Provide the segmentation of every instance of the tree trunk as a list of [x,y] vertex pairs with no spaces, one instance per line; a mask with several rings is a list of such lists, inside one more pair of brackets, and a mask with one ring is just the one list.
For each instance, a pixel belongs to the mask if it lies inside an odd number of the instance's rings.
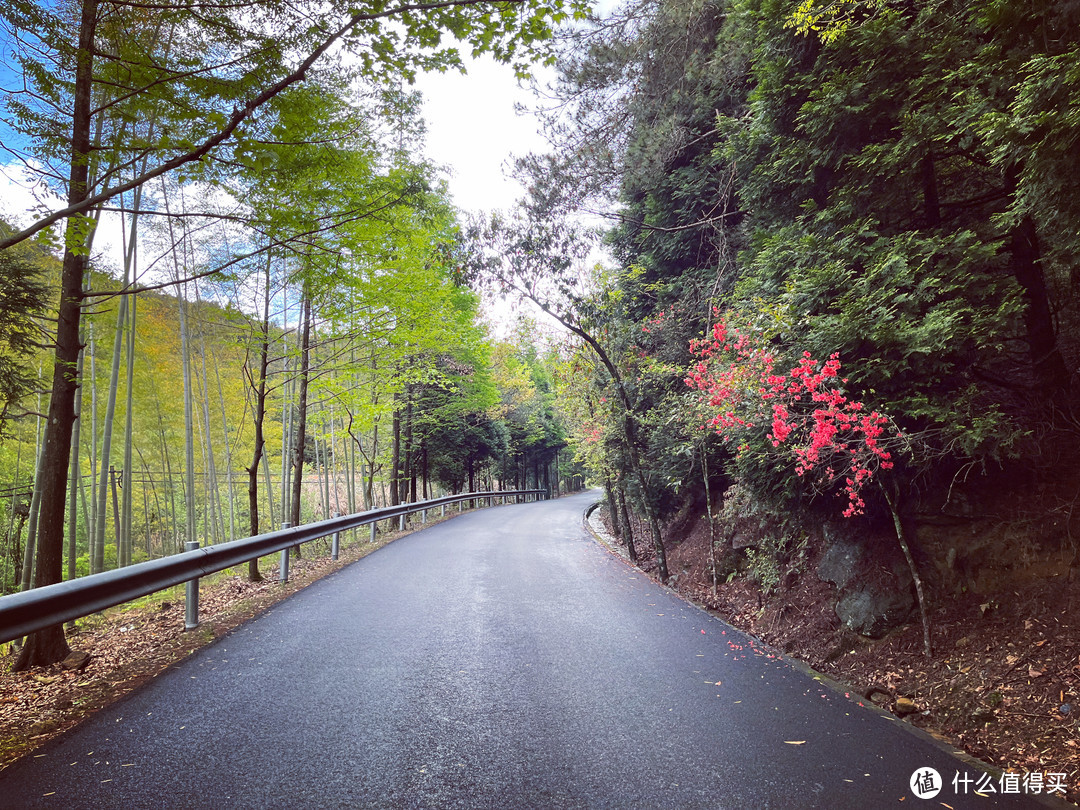
[[[255,397],[254,410],[254,445],[252,463],[247,469],[248,477],[249,532],[251,537],[259,534],[258,476],[260,464],[263,459],[265,442],[263,430],[267,396],[266,381],[269,362],[269,337],[270,261],[269,256],[267,262],[259,347],[259,363],[257,375],[251,382]],[[248,577],[250,582],[259,582],[263,580],[256,557],[248,562]]]
[[[87,348],[89,352],[90,366],[89,382],[90,394],[90,422],[88,427],[90,436],[89,460],[90,464],[89,475],[90,484],[89,503],[90,515],[87,523],[88,547],[88,555],[92,566],[93,562],[93,545],[96,537],[97,507],[97,459],[98,453],[97,430],[96,348],[94,323],[91,319],[87,326],[89,340]],[[86,380],[81,380],[82,384],[86,384]]]
[[137,307],[137,295],[133,294],[130,297],[130,317],[128,321],[127,362],[126,374],[127,378],[125,425],[124,436],[124,464],[122,472],[127,476],[127,486],[124,487],[121,508],[121,528],[120,535],[122,548],[118,548],[119,566],[126,566],[132,563],[133,550],[132,529],[133,493],[133,399],[134,377],[134,359]]
[[932,658],[932,650],[930,632],[930,622],[927,603],[924,592],[923,584],[907,540],[907,533],[902,520],[899,509],[900,501],[899,490],[890,491],[889,487],[882,484],[881,488],[892,514],[896,536],[914,582],[922,626],[923,636],[924,655],[928,658]]
[[325,473],[325,453],[323,445],[318,436],[314,436],[312,449],[314,458],[314,467],[315,471],[318,509],[317,516],[320,512],[324,520],[328,515],[328,504]]
[[[126,363],[126,383],[123,472],[128,476],[128,486],[124,488],[121,507],[120,541],[118,545],[118,564],[121,568],[132,563],[132,506],[133,490],[131,473],[133,468],[133,409],[134,361],[137,315],[137,294],[133,293],[124,300],[130,299],[130,316],[127,320]],[[137,235],[142,193],[141,188],[134,191],[132,202],[132,212],[130,220],[130,231],[125,241],[124,264],[124,286],[137,277],[136,261]],[[121,206],[124,199],[121,194]]]
[[[219,364],[215,356],[213,362],[218,393],[219,405],[222,416],[222,432],[225,457],[226,495],[228,505],[229,519],[227,538],[230,542],[236,539],[235,493],[232,471],[233,463],[228,416],[221,379]],[[224,523],[224,514],[221,519]]]
[[[330,444],[325,435],[321,443],[322,455],[322,487],[323,513],[324,519],[330,517],[331,511],[330,482],[331,473],[330,456],[331,449]],[[320,447],[320,442],[316,438],[316,447]]]
[[[75,418],[73,429],[68,495],[68,539],[67,568],[68,580],[76,579],[76,567],[77,547],[76,538],[78,514],[78,502],[80,474],[80,441],[82,398],[80,390],[76,397],[74,405],[75,411]],[[83,353],[80,352],[77,367],[77,376],[81,381],[84,359]]]
[[[193,398],[190,357],[190,339],[187,320],[183,286],[178,291],[177,301],[180,326],[184,399],[185,449],[184,487],[185,519],[185,542],[197,542],[196,510],[194,474],[194,429]],[[177,274],[180,278],[180,269],[177,265]]]
[[[45,461],[41,470],[42,509],[38,532],[38,550],[35,584],[40,587],[61,582],[67,481],[75,410],[74,403],[78,387],[77,366],[80,349],[79,324],[88,254],[81,249],[87,241],[80,227],[86,218],[73,216],[67,219],[52,387],[43,450]],[[87,198],[88,162],[90,152],[91,100],[94,42],[99,0],[83,0],[76,62],[68,205],[79,205]],[[55,625],[30,635],[13,668],[18,670],[60,662],[70,651],[61,625]]]
[[[282,404],[281,498],[281,523],[290,520],[291,510],[289,505],[290,491],[291,458],[293,414],[290,402],[292,383],[289,374],[289,359],[287,355],[283,364]],[[283,339],[284,351],[288,351],[286,341]]]
[[415,503],[417,499],[417,461],[414,440],[413,424],[414,409],[411,392],[407,406],[406,417],[405,483],[408,487],[407,495],[402,499],[410,503]]
[[[164,502],[165,534],[163,541],[163,550],[165,554],[175,553],[177,543],[177,525],[174,481],[171,466],[171,458],[165,432],[163,415],[161,411],[160,401],[155,390],[154,395],[154,402],[157,415],[159,440],[158,446],[160,451],[162,469],[165,475],[164,484],[165,493]],[[168,547],[164,545],[164,539],[168,539]]]
[[[92,574],[104,571],[105,519],[107,511],[107,504],[113,471],[110,461],[112,437],[119,380],[120,363],[123,346],[123,332],[126,321],[128,302],[125,295],[119,302],[110,376],[110,381],[103,428],[100,463],[100,477],[98,492],[96,535],[90,568]],[[116,525],[113,530],[118,534],[120,526]]]
[[[224,518],[220,500],[220,488],[217,476],[215,445],[212,429],[209,400],[210,393],[208,385],[207,354],[208,353],[204,321],[200,321],[200,333],[199,337],[202,403],[203,431],[205,438],[205,458],[204,479],[207,483],[207,510],[212,528],[211,535],[212,542],[217,542],[218,537],[225,538]],[[196,303],[202,303],[197,281],[195,287]]]
[[[331,405],[330,414],[330,434],[327,457],[329,466],[328,473],[328,484],[332,483],[332,497],[328,496],[328,503],[332,501],[332,508],[335,513],[342,514],[340,499],[340,493],[338,485],[338,448],[336,442],[336,435],[334,427],[335,419],[333,407]],[[347,499],[346,507],[348,507],[348,495]]]
[[1010,264],[1013,275],[1024,292],[1027,303],[1025,322],[1031,360],[1039,387],[1046,393],[1052,396],[1064,390],[1068,384],[1069,373],[1058,347],[1035,224],[1030,216],[1025,216],[1011,232],[1009,242]]
[[[305,450],[309,363],[311,308],[310,299],[305,290],[302,303],[302,325],[299,379],[299,387],[297,399],[297,422],[294,445],[291,514],[292,526],[300,526],[302,476]],[[301,556],[299,544],[293,548],[295,556]]]
[[23,551],[23,559],[21,571],[21,591],[30,590],[34,585],[34,569],[35,555],[37,548],[38,526],[41,509],[41,472],[44,462],[44,446],[38,441],[36,447],[34,481],[28,515],[27,530],[27,536]]
[[395,506],[401,504],[400,491],[401,465],[401,430],[398,398],[396,395],[392,417],[391,475],[390,484],[390,505]]
[[376,468],[376,460],[379,448],[378,441],[378,422],[376,421],[373,427],[373,434],[367,481],[365,490],[364,509],[370,509],[374,508],[374,484]]
[[121,543],[121,523],[119,511],[118,490],[118,480],[123,476],[123,470],[118,474],[114,467],[110,464],[109,471],[109,476],[114,522],[114,540],[117,553],[117,562],[119,566],[119,551]]
[[426,441],[421,441],[420,453],[422,461],[421,464],[422,486],[422,499],[425,500],[429,499],[428,472],[428,453]]
[[618,493],[619,502],[622,510],[624,531],[625,531],[625,540],[631,561],[636,563],[638,559],[634,539],[634,532],[623,486],[619,483],[616,488]]
[[273,498],[273,482],[267,455],[264,451],[262,458],[262,464],[267,496],[267,505],[268,509],[267,513],[272,521],[275,514],[277,514]]
[[609,517],[611,521],[612,532],[615,537],[621,539],[622,535],[622,529],[618,513],[618,505],[615,500],[610,475],[605,475],[604,481],[606,500],[608,504]]
[[[293,410],[290,404],[293,394],[293,380],[289,370],[290,360],[290,349],[287,331],[282,336],[283,373],[282,398],[281,503],[281,523],[291,522],[290,494],[291,490],[290,479],[292,465],[291,450],[293,442]],[[289,307],[287,282],[282,286],[281,297],[283,305],[282,322],[287,328]]]
[[715,533],[716,523],[712,509],[713,505],[708,464],[708,454],[707,449],[703,443],[701,447],[702,459],[702,471],[706,503],[706,509],[709,526],[709,551],[708,560],[713,596],[717,596],[718,586],[715,555],[716,541]]

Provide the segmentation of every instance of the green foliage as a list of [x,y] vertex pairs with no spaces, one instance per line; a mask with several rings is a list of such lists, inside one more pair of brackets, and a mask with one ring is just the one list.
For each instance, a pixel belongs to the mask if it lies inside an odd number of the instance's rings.
[[[46,332],[41,322],[52,299],[48,282],[57,271],[56,263],[43,245],[36,243],[0,250],[0,436],[10,431],[9,412],[29,391],[34,382],[35,369],[32,360]],[[0,220],[0,236],[11,231],[8,225]]]
[[801,34],[808,34],[812,32],[820,38],[823,43],[830,44],[841,38],[853,23],[857,24],[861,12],[878,10],[885,7],[886,0],[827,0],[823,3],[819,0],[803,0],[784,25],[794,27]]
[[[104,550],[104,558],[105,570],[116,569],[118,558],[116,543],[105,543]],[[78,556],[75,567],[77,577],[86,576],[91,573],[90,558],[88,553]],[[131,563],[138,563],[147,560],[148,556],[143,549],[136,547],[133,551]]]
[[[250,7],[215,1],[201,4],[195,16],[185,4],[135,8],[83,2],[71,9],[63,2],[32,3],[17,0],[0,8],[0,36],[25,80],[29,92],[8,94],[4,100],[11,124],[23,138],[5,138],[3,146],[66,197],[67,166],[86,162],[89,173],[89,201],[71,197],[71,208],[35,223],[19,235],[25,237],[61,216],[86,213],[89,207],[176,170],[179,181],[207,179],[219,171],[213,161],[263,169],[277,160],[277,150],[260,136],[265,109],[276,97],[322,71],[333,72],[345,61],[371,86],[392,87],[412,81],[418,71],[462,68],[461,47],[512,65],[523,76],[528,63],[547,58],[553,26],[585,15],[588,6],[580,0],[502,3],[480,0],[424,5],[422,13],[412,6],[388,7],[380,0],[359,3],[265,0]],[[70,250],[86,250],[84,231],[72,229]],[[95,38],[94,51],[79,50],[80,36]],[[76,108],[75,100],[89,93],[89,108]],[[81,139],[91,133],[95,142],[89,152]]]
[[776,589],[788,573],[799,572],[805,567],[809,533],[803,520],[780,502],[770,501],[748,487],[737,483],[728,488],[724,493],[722,506],[717,518],[728,543],[738,535],[745,546],[746,565],[745,569],[758,585],[763,594],[768,595]]
[[[861,1],[734,0],[685,4],[656,0],[624,10],[570,42],[560,64],[560,90],[567,103],[553,127],[566,144],[561,158],[524,163],[552,208],[564,215],[579,194],[588,208],[614,211],[606,237],[619,268],[590,276],[595,289],[574,299],[575,317],[590,324],[619,363],[657,503],[692,496],[701,479],[700,440],[680,388],[690,339],[704,334],[715,307],[741,312],[747,326],[778,356],[839,354],[848,380],[843,396],[892,415],[912,445],[899,476],[946,480],[962,467],[1011,464],[1033,450],[1026,437],[1048,425],[1080,357],[1080,318],[1075,295],[1079,209],[1068,162],[1076,147],[1078,12],[1075,3],[941,0],[920,4]],[[808,493],[763,445],[729,455],[709,445],[708,468],[743,481],[759,498],[792,504]],[[607,391],[599,379],[577,432],[579,453],[597,469],[623,467],[618,426],[597,404]]]
[[861,222],[827,238],[795,225],[760,233],[745,258],[751,268],[737,293],[750,311],[750,321],[780,348],[801,348],[821,357],[840,352],[853,396],[896,416],[906,435],[926,444],[924,452],[934,456],[945,450],[968,457],[1000,458],[1016,438],[1018,429],[981,381],[1007,358],[1021,310],[1018,289],[1002,271],[994,246],[984,245],[973,233],[963,231],[942,237],[911,232],[895,237],[883,237],[873,223]]

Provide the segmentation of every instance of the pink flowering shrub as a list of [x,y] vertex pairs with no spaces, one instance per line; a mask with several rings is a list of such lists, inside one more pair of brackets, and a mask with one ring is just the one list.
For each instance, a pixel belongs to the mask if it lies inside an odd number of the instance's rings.
[[750,451],[750,441],[765,431],[766,446],[781,454],[789,454],[797,476],[813,476],[815,482],[829,486],[839,482],[848,501],[844,516],[861,514],[866,506],[861,493],[879,471],[893,467],[893,457],[886,445],[901,437],[887,416],[847,397],[842,386],[848,381],[840,376],[841,363],[836,353],[822,363],[805,351],[796,364],[785,363],[747,334],[719,319],[713,326],[711,338],[691,342],[691,353],[697,358],[684,382],[698,393],[704,420],[701,429],[713,429],[740,454]]

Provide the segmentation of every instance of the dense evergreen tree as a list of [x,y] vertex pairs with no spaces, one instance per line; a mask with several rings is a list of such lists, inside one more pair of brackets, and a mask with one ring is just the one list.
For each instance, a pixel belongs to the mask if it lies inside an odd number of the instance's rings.
[[[804,353],[842,358],[848,395],[893,417],[909,443],[886,476],[901,494],[915,478],[946,485],[958,471],[1027,463],[1045,451],[1027,437],[1046,434],[1061,409],[1069,407],[1077,360],[1077,196],[1066,180],[1078,129],[1076,4],[1059,0],[1023,4],[1009,0],[815,3],[779,0],[653,1],[632,3],[566,40],[552,125],[557,156],[521,162],[531,182],[531,215],[543,219],[545,209],[599,211],[611,221],[606,238],[617,265],[591,296],[579,296],[577,316],[601,325],[607,351],[622,362],[644,465],[652,476],[647,497],[672,509],[704,483],[703,461],[719,483],[739,479],[761,498],[808,504],[820,494],[765,452],[736,454],[701,437],[684,396],[691,341],[720,317],[738,323],[791,368]],[[923,508],[948,487],[922,486]],[[889,511],[880,496],[870,510]],[[758,439],[768,447],[767,424]]]
[[[15,406],[16,410],[35,382],[31,360],[49,333],[42,321],[51,302],[48,283],[55,274],[55,260],[50,254],[48,244],[37,241],[20,249],[0,252],[0,289],[4,290],[0,298],[0,436],[11,427],[9,411]],[[11,233],[11,228],[0,220],[0,233]]]

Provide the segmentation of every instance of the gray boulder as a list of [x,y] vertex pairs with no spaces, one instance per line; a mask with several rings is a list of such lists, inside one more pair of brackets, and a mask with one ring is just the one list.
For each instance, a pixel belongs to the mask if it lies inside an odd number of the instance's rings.
[[879,585],[867,584],[841,592],[835,608],[836,615],[852,631],[871,638],[880,638],[893,629],[907,623],[915,609],[915,601],[909,590],[899,590]]
[[841,590],[857,577],[865,553],[862,546],[826,527],[823,532],[824,538],[828,546],[817,567],[817,572],[820,579],[834,584]]
[[828,546],[817,567],[818,578],[835,584],[839,592],[835,612],[844,625],[858,634],[872,638],[880,638],[892,629],[908,622],[917,605],[912,590],[912,580],[902,560],[881,558],[880,549],[872,557],[867,545],[856,541],[828,526],[823,533]]

